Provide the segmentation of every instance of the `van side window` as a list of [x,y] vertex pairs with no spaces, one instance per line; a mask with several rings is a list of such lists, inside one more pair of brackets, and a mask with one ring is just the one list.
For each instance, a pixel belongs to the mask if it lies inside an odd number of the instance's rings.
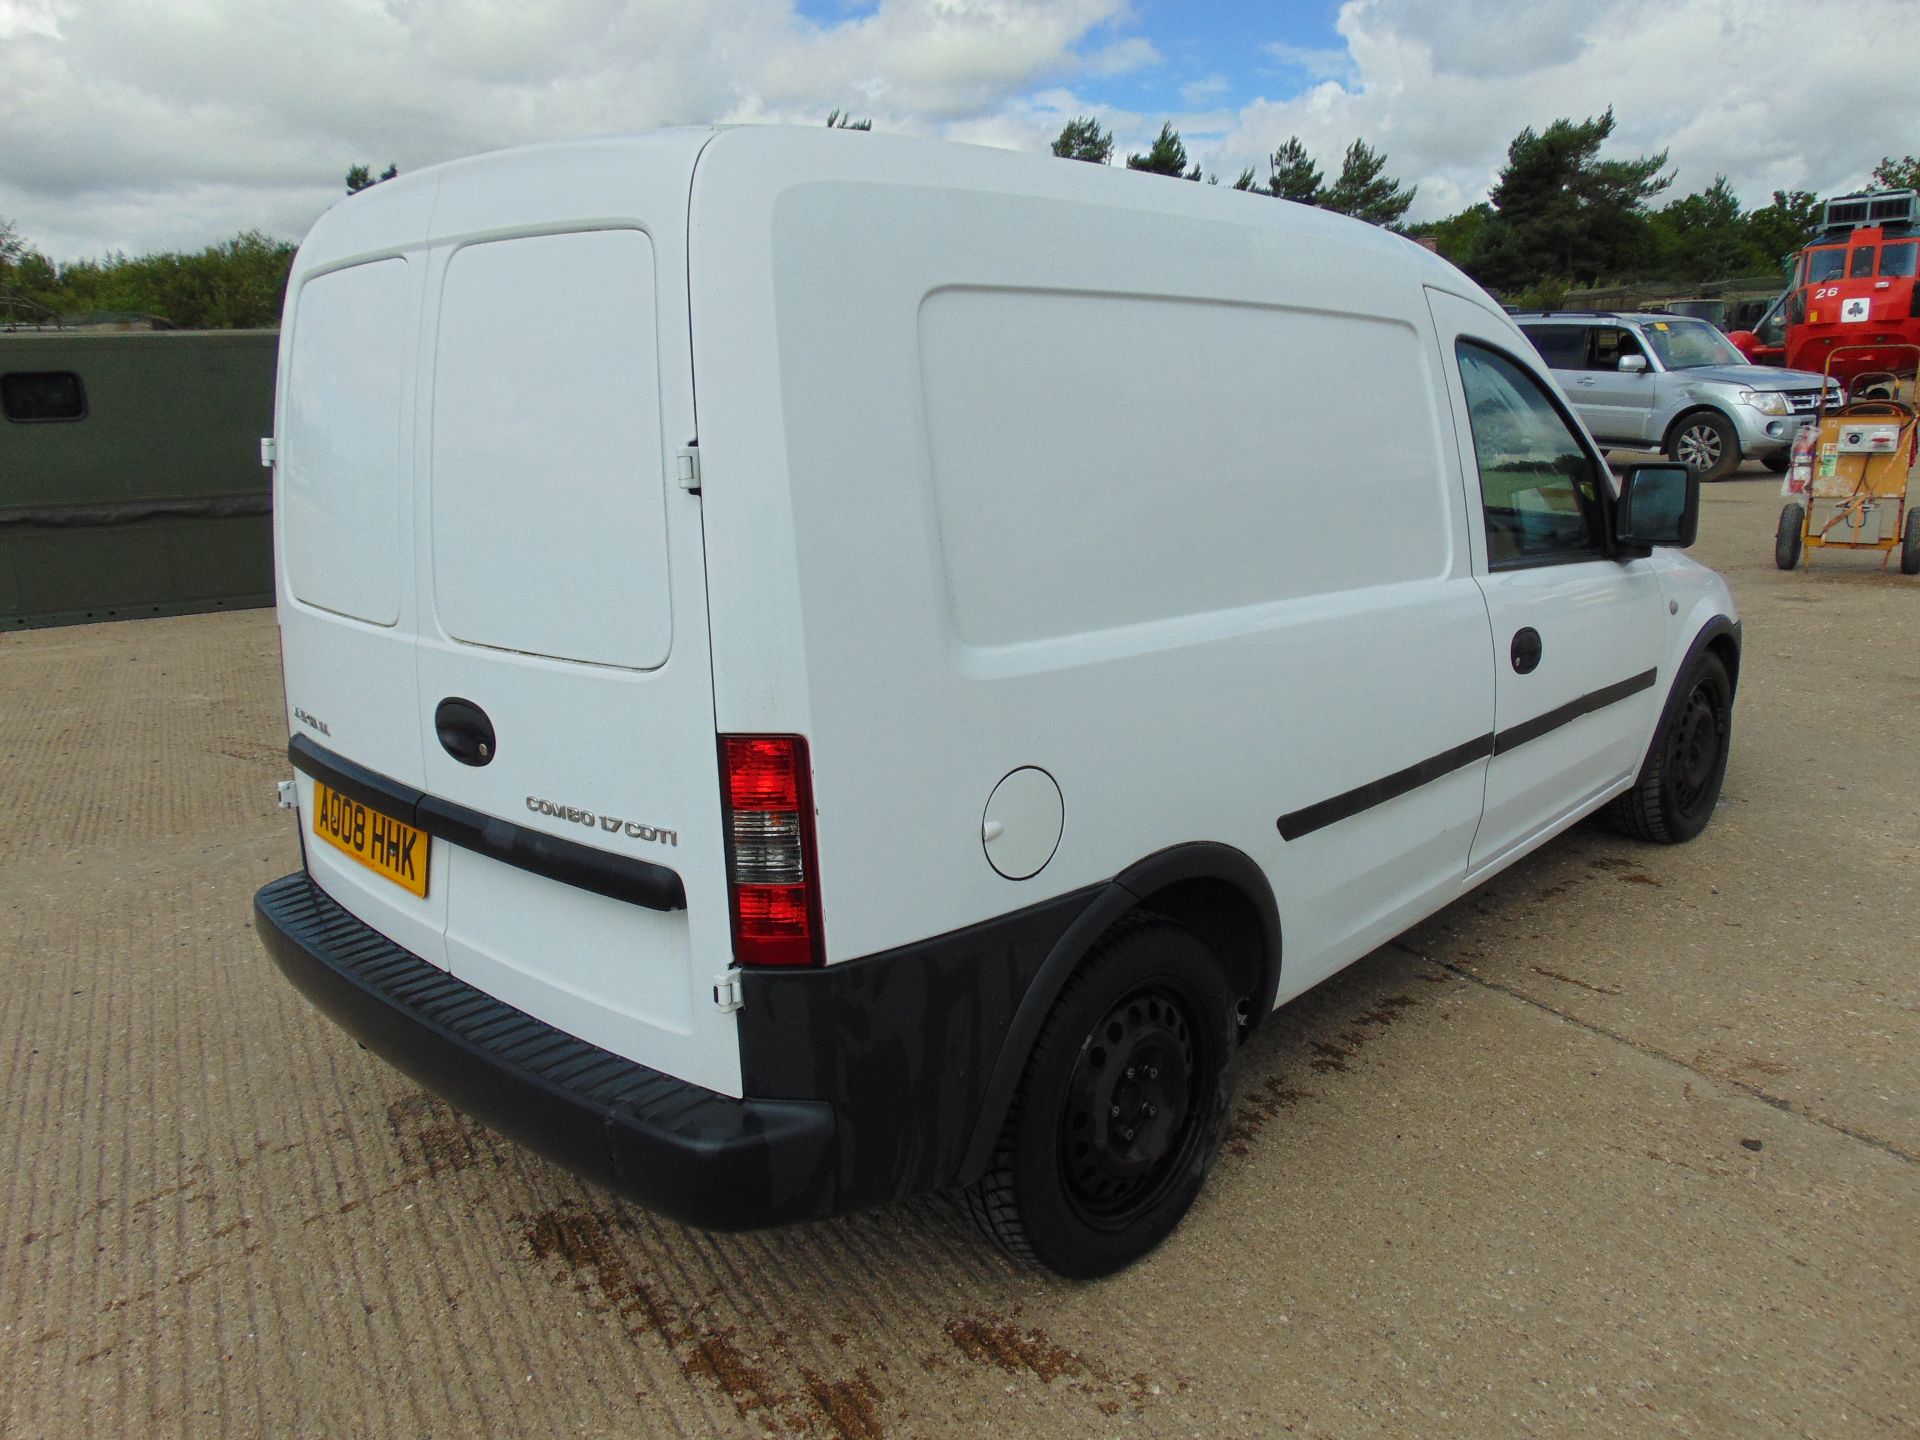
[[1592,343],[1591,361],[1584,368],[1599,371],[1617,371],[1620,358],[1633,355],[1644,355],[1644,350],[1631,332],[1621,328],[1596,327],[1591,331]]
[[1456,346],[1480,477],[1490,568],[1499,570],[1584,559],[1604,554],[1604,529],[1595,463],[1541,386],[1522,368],[1497,352],[1463,341]]
[[11,372],[0,376],[0,410],[7,420],[16,422],[67,421],[83,419],[86,413],[85,392],[80,376],[72,372]]

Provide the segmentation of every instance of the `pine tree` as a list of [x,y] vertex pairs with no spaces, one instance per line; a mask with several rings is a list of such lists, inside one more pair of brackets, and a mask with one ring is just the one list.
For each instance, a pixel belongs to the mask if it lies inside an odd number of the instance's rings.
[[1067,123],[1052,144],[1053,156],[1103,165],[1110,164],[1114,148],[1114,137],[1110,131],[1103,131],[1096,116],[1075,117]]
[[1346,150],[1341,173],[1319,196],[1318,203],[1325,208],[1382,226],[1394,226],[1412,203],[1417,187],[1403,188],[1391,177],[1384,173],[1386,160],[1384,152],[1376,152],[1357,138]]
[[1274,152],[1269,161],[1271,175],[1266,186],[1273,196],[1305,204],[1318,203],[1322,185],[1322,174],[1297,136],[1290,136],[1286,143]]
[[1529,126],[1509,145],[1509,159],[1489,197],[1495,213],[1482,232],[1466,267],[1485,284],[1497,290],[1513,290],[1552,276],[1590,285],[1602,275],[1617,275],[1644,263],[1652,246],[1644,204],[1669,186],[1673,176],[1658,174],[1667,163],[1667,151],[1630,160],[1602,161],[1598,152],[1615,127],[1611,107],[1602,116],[1577,123],[1562,117],[1538,134]]
[[1177,131],[1166,120],[1157,138],[1146,154],[1130,154],[1125,162],[1128,169],[1199,181],[1201,173],[1200,167],[1196,162],[1189,171],[1187,152]]

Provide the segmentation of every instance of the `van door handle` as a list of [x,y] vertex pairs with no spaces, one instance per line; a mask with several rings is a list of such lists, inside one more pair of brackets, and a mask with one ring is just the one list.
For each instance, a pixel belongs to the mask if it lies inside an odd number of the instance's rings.
[[1520,674],[1529,674],[1538,666],[1543,653],[1543,643],[1538,631],[1526,626],[1515,633],[1510,646],[1510,658],[1513,669]]
[[434,719],[437,737],[447,753],[462,764],[478,767],[488,765],[497,751],[497,741],[491,720],[476,703],[456,697],[447,697],[437,706]]
[[1576,384],[1585,387],[1590,387],[1596,383],[1594,378],[1590,376],[1582,376],[1576,379]]

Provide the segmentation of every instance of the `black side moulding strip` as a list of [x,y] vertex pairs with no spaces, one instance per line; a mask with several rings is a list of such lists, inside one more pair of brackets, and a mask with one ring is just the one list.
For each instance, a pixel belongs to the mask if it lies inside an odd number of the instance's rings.
[[1280,817],[1277,823],[1282,839],[1292,841],[1398,797],[1479,759],[1505,754],[1579,718],[1655,686],[1658,670],[1650,669],[1625,680],[1594,690],[1543,714],[1498,732],[1483,735],[1381,778]]
[[1277,825],[1284,840],[1294,840],[1402,795],[1493,753],[1495,738],[1491,732],[1374,781],[1281,817]]
[[685,886],[679,873],[658,864],[597,849],[484,814],[405,785],[326,750],[303,735],[293,735],[288,746],[288,760],[298,769],[343,794],[450,843],[505,863],[598,894],[661,912],[686,909]]
[[1498,755],[1507,753],[1576,719],[1650,688],[1656,683],[1658,670],[1650,669],[1625,680],[1588,693],[1539,716],[1499,732],[1494,739],[1493,754]]

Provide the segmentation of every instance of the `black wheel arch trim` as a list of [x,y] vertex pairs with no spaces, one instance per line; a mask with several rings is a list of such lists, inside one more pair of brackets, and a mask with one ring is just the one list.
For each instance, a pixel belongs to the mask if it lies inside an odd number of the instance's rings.
[[1098,889],[1055,944],[1025,992],[992,1070],[970,1141],[954,1183],[965,1186],[986,1171],[1017,1086],[1046,1017],[1065,985],[1101,936],[1156,893],[1184,881],[1205,880],[1224,882],[1248,899],[1259,918],[1261,948],[1255,985],[1249,996],[1248,1029],[1258,1025],[1273,1009],[1281,974],[1282,934],[1278,907],[1264,871],[1241,850],[1216,842],[1187,842],[1147,856]]
[[1661,726],[1672,703],[1678,686],[1701,655],[1718,642],[1727,641],[1732,651],[1732,663],[1728,665],[1729,706],[1737,694],[1743,636],[1742,621],[1722,615],[1716,615],[1707,621],[1696,634],[1674,670],[1648,742],[1641,769],[1637,774],[1644,775],[1646,765],[1651,759],[1653,746],[1658,740]]
[[[1737,693],[1743,638],[1742,621],[1722,615],[1716,615],[1707,621],[1696,634],[1675,671],[1673,684],[1677,685],[1700,655],[1716,642],[1724,639],[1729,641],[1733,655],[1733,663],[1728,667],[1731,692]],[[1668,696],[1670,702],[1673,688],[1670,684]]]

